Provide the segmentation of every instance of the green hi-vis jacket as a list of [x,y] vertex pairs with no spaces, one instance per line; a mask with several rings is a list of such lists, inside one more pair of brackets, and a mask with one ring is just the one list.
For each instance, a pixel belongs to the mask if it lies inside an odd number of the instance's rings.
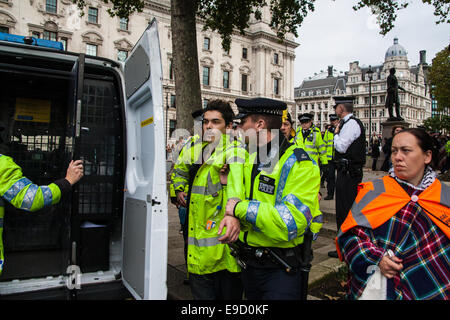
[[4,253],[2,236],[3,230],[3,221],[5,210],[3,200],[7,201],[17,208],[32,212],[59,202],[61,198],[61,192],[59,187],[53,183],[47,186],[38,186],[34,184],[28,179],[22,175],[22,170],[10,157],[0,154],[0,275],[2,271],[4,260]]
[[[229,198],[245,199],[245,190],[243,184],[244,167],[246,156],[246,151],[240,142],[233,140],[230,136],[223,134],[213,153],[209,148],[212,144],[198,140],[185,149],[182,156],[177,162],[174,168],[175,173],[174,182],[175,191],[185,191],[189,177],[189,170],[192,165],[198,162],[202,154],[210,155],[199,168],[192,183],[191,190],[188,217],[188,243],[187,264],[188,272],[198,274],[206,274],[226,270],[239,273],[240,269],[228,246],[221,243],[218,239],[222,235],[218,234],[219,225],[224,216],[226,203]],[[219,172],[226,162],[229,166],[229,172],[227,180],[227,186],[221,186]]]
[[[284,248],[295,247],[303,242],[303,234],[309,228],[316,239],[323,222],[321,213],[319,209],[318,194],[320,186],[320,171],[318,166],[303,149],[294,144],[289,146],[275,165],[262,167],[253,182],[251,177],[253,165],[245,165],[246,194],[247,200],[239,202],[235,208],[235,214],[241,222],[241,230],[239,239],[251,246],[260,247],[271,247]],[[256,152],[250,155],[249,163],[255,163]]]
[[328,161],[329,163],[334,157],[334,133],[331,132],[327,129],[324,134],[323,139],[323,141],[326,147],[326,153]]
[[[296,136],[295,138],[295,142],[298,146],[303,148],[317,164],[319,164],[318,160],[320,159],[320,164],[324,165],[328,164],[327,153],[326,155],[327,150],[321,134],[320,129],[313,125],[311,126],[309,135],[307,137],[303,137],[302,129],[301,125],[297,130]],[[301,140],[303,142],[303,146],[300,143]]]

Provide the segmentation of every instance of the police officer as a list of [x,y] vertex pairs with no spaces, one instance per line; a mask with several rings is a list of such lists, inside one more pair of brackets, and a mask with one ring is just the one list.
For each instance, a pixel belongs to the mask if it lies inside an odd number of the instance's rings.
[[[231,128],[234,115],[231,107],[227,102],[220,100],[211,100],[203,112],[203,137],[195,142],[190,148],[186,149],[175,167],[175,173],[174,186],[179,203],[183,205],[187,204],[188,218],[187,222],[188,234],[187,266],[192,294],[195,300],[234,299],[242,299],[242,283],[240,277],[240,268],[226,243],[230,241],[236,241],[240,229],[239,222],[235,217],[224,216],[227,198],[238,199],[245,199],[245,192],[243,185],[243,170],[245,159],[245,149],[240,146],[240,142],[227,134],[226,130]],[[228,180],[230,185],[221,184],[220,171],[226,163],[229,168]],[[185,192],[188,188],[187,201]]]
[[[365,163],[365,130],[363,125],[360,120],[353,115],[353,106],[354,96],[334,96],[335,103],[334,108],[337,115],[340,119],[339,125],[336,129],[334,135],[335,159],[337,168],[336,191],[336,214],[337,230],[339,230],[341,225],[346,218],[349,211],[357,195],[357,186],[362,180],[363,176],[363,172],[362,168]],[[336,251],[330,251],[328,256],[337,258],[338,256]]]
[[80,180],[83,175],[83,166],[81,160],[71,161],[68,167],[65,178],[56,181],[46,186],[38,186],[23,176],[21,168],[14,162],[12,158],[0,153],[0,275],[2,272],[4,261],[4,255],[2,235],[3,231],[3,222],[5,211],[4,204],[4,200],[8,202],[15,207],[26,211],[33,212],[58,203],[65,197],[71,193],[72,186]]
[[327,195],[323,200],[332,200],[334,197],[335,185],[335,181],[336,177],[335,172],[336,168],[334,158],[335,151],[334,146],[334,133],[339,123],[339,119],[336,114],[329,114],[330,125],[327,129],[324,134],[323,140],[326,146],[328,163],[327,171],[325,175],[327,183]]
[[285,135],[286,139],[290,142],[294,142],[294,140],[296,133],[294,128],[293,127],[293,123],[292,118],[289,112],[286,110],[283,115],[282,121],[282,125],[280,131]]
[[[246,192],[246,200],[228,199],[225,214],[238,218],[241,224],[241,230],[237,244],[231,246],[236,246],[240,262],[245,268],[242,272],[245,294],[247,299],[299,299],[301,294],[301,273],[297,270],[300,263],[300,247],[303,242],[305,232],[308,228],[316,235],[323,224],[317,196],[320,185],[320,173],[318,165],[310,158],[306,151],[294,144],[289,143],[280,131],[283,110],[287,107],[285,102],[265,98],[235,99],[239,112],[237,118],[241,119],[240,128],[244,133],[250,152],[244,168],[244,181]],[[254,135],[256,145],[254,149],[251,144]]]
[[[321,132],[319,128],[312,123],[313,115],[309,113],[303,113],[305,114],[300,114],[298,118],[301,126],[298,128],[295,139],[296,144],[300,147],[304,148],[305,150],[316,163],[320,165],[321,171],[321,178],[327,170],[328,161],[326,153],[326,147],[323,141]],[[303,145],[299,144],[303,141]],[[320,196],[321,198],[321,194],[319,191]]]

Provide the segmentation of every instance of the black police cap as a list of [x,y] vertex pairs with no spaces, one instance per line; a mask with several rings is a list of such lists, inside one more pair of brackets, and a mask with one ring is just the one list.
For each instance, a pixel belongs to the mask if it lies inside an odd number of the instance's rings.
[[335,114],[329,114],[329,117],[330,121],[334,121],[339,119],[337,115]]
[[311,121],[313,119],[313,115],[309,113],[303,113],[298,116],[298,118],[300,122],[305,121]]
[[355,96],[336,96],[332,98],[335,100],[335,105],[333,106],[334,110],[339,104],[349,103],[353,103],[355,99]]
[[238,113],[235,117],[235,119],[240,119],[252,114],[263,114],[268,115],[283,116],[283,110],[287,109],[287,105],[285,102],[277,100],[266,98],[253,98],[251,99],[236,99],[235,102],[238,109]]

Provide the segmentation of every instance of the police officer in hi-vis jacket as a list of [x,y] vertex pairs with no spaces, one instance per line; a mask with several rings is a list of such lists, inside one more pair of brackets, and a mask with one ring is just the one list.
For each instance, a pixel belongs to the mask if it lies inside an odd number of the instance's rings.
[[244,168],[245,200],[228,199],[225,214],[239,219],[241,226],[238,242],[229,246],[237,248],[240,263],[245,267],[242,272],[245,295],[248,300],[265,299],[301,299],[302,274],[299,270],[301,246],[304,240],[304,235],[307,230],[317,235],[322,225],[322,219],[317,196],[320,185],[320,172],[317,163],[313,161],[305,150],[288,141],[280,131],[283,112],[287,107],[285,102],[264,98],[235,99],[239,112],[237,118],[242,119],[239,128],[243,131],[249,152]]

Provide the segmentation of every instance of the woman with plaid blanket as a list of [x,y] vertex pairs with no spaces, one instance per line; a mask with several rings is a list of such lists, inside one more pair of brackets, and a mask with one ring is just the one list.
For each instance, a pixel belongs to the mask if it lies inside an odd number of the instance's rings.
[[449,235],[450,209],[450,187],[439,181],[432,167],[434,149],[432,140],[424,130],[415,128],[401,130],[393,139],[391,160],[393,164],[388,176],[369,183],[363,183],[356,199],[337,237],[337,247],[341,249],[341,256],[349,266],[348,299],[357,299],[364,295],[366,287],[373,286],[373,282],[369,280],[374,270],[380,273],[381,280],[375,284],[376,289],[382,289],[384,280],[384,291],[382,299],[450,299],[450,269],[449,265],[450,247]]

